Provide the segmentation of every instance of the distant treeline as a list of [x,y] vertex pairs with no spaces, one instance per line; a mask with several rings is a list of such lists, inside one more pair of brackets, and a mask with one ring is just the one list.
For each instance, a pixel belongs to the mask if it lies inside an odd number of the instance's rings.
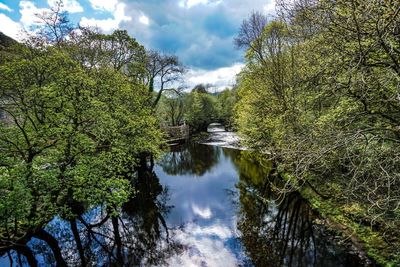
[[175,126],[185,123],[191,126],[191,130],[195,132],[206,131],[209,124],[215,122],[219,122],[223,124],[228,128],[234,128],[234,107],[237,101],[237,91],[235,88],[231,89],[226,89],[220,92],[210,93],[211,88],[208,85],[200,84],[193,88],[189,93],[182,90],[172,90],[163,96],[157,109],[158,117],[164,125]]

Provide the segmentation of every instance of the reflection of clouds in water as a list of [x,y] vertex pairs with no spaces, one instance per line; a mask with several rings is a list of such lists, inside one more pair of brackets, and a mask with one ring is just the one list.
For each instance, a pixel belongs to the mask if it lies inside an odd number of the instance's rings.
[[212,216],[213,215],[211,209],[209,207],[205,208],[202,208],[197,205],[193,203],[192,204],[192,210],[194,214],[199,216],[204,219],[210,219]]
[[190,248],[184,252],[169,259],[166,266],[208,266],[212,267],[227,266],[238,266],[239,264],[236,255],[232,252],[230,248],[225,246],[225,244],[230,238],[234,237],[232,230],[225,225],[217,224],[203,227],[194,223],[188,223],[183,230],[177,230],[170,234],[179,242],[181,242]]
[[[214,267],[225,266],[252,266],[244,264],[249,262],[240,243],[236,224],[237,220],[236,213],[237,208],[233,203],[239,201],[235,185],[239,180],[238,174],[234,164],[221,148],[215,146],[211,151],[210,146],[196,145],[187,151],[193,154],[188,158],[201,157],[210,157],[208,153],[199,154],[199,150],[210,151],[218,155],[211,171],[206,172],[201,176],[191,173],[177,174],[173,175],[164,172],[160,165],[156,166],[155,170],[162,184],[168,186],[171,196],[168,204],[174,207],[165,219],[170,227],[184,226],[170,232],[170,237],[176,242],[181,243],[188,249],[168,259],[165,266],[206,266]],[[182,153],[183,157],[188,153]]]
[[[200,178],[195,175],[169,175],[163,171],[162,167],[156,166],[155,170],[162,184],[168,187],[170,195],[169,204],[174,207],[168,215],[167,221],[170,225],[177,226],[197,219],[208,220],[220,219],[229,221],[233,215],[235,209],[232,205],[231,199],[227,195],[226,189],[230,189],[234,187],[238,180],[238,175],[230,159],[225,157],[220,148],[217,148],[221,155],[217,164],[212,172],[208,173]],[[199,148],[204,148],[204,146],[199,146]]]
[[233,233],[231,229],[228,226],[220,224],[215,224],[208,226],[201,226],[193,223],[189,223],[185,228],[184,231],[187,232],[196,237],[203,237],[205,236],[216,237],[220,239],[227,239],[233,237]]

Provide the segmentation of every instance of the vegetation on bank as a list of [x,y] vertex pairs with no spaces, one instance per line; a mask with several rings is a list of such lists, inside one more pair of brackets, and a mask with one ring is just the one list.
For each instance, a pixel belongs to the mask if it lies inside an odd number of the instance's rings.
[[400,81],[400,44],[399,40],[400,3],[396,1],[296,1],[277,1],[278,18],[270,20],[259,13],[253,13],[243,24],[236,41],[237,46],[246,48],[246,66],[239,76],[238,92],[239,100],[236,110],[236,121],[246,146],[268,154],[277,166],[279,172],[289,174],[285,188],[278,190],[283,194],[306,187],[312,191],[311,203],[325,215],[349,227],[364,243],[369,255],[383,265],[400,265],[400,173],[400,137],[399,133],[400,117],[399,87]]

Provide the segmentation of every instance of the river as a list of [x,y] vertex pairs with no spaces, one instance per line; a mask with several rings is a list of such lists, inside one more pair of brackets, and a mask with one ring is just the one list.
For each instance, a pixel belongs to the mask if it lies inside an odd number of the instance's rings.
[[[234,143],[218,144],[227,147],[215,146],[215,138],[211,138],[207,144],[189,144],[171,147],[157,163],[154,167],[148,166],[147,171],[143,172],[135,183],[138,192],[122,209],[121,214],[117,217],[109,217],[101,206],[84,213],[78,220],[68,221],[56,217],[44,229],[52,237],[46,242],[42,239],[32,238],[28,244],[29,251],[22,254],[11,251],[0,259],[0,266],[17,265],[28,266],[28,258],[33,256],[39,266],[50,266],[66,264],[73,266],[85,264],[89,266],[204,266],[216,267],[221,266],[319,266],[323,267],[364,266],[355,253],[348,252],[348,245],[339,245],[336,239],[319,223],[319,217],[309,207],[306,201],[296,192],[291,193],[279,198],[274,193],[273,186],[279,186],[279,179],[271,174],[271,164],[266,161],[261,161],[249,152],[233,148]],[[61,259],[53,255],[62,255]]]

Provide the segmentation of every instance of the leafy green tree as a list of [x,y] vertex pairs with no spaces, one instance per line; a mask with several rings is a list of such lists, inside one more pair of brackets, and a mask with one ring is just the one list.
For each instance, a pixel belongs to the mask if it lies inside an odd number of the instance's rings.
[[[399,227],[400,165],[399,134],[400,106],[398,98],[400,45],[398,37],[398,27],[400,4],[396,1],[315,1],[298,0],[294,1],[278,1],[279,18],[269,22],[259,14],[254,14],[244,22],[236,42],[238,46],[247,48],[246,65],[239,78],[239,101],[237,105],[237,123],[247,146],[268,153],[275,161],[280,171],[287,173],[288,183],[282,194],[306,185],[319,195],[332,201],[344,210],[357,209],[357,213],[350,214],[358,220],[379,226],[381,233],[388,231],[392,233]],[[381,242],[390,256],[377,257],[380,262],[400,260],[389,244]],[[382,251],[376,248],[369,253],[376,255],[382,255]]]
[[193,90],[187,97],[185,101],[185,118],[186,122],[190,125],[193,131],[206,131],[209,124],[215,121],[218,116],[218,112],[215,97],[207,93],[204,93],[197,90]]
[[108,67],[121,72],[132,79],[136,82],[144,83],[145,75],[146,52],[143,46],[138,43],[135,39],[128,35],[127,30],[116,30],[111,34],[106,34],[100,33],[95,30],[88,28],[80,28],[80,29],[72,33],[69,40],[64,46],[64,47],[74,59],[82,64],[87,69],[95,69],[99,67]]
[[222,123],[228,128],[232,128],[234,123],[234,113],[235,105],[237,101],[237,90],[235,89],[225,89],[217,95],[218,120]]
[[[71,218],[93,205],[103,205],[114,214],[134,191],[129,180],[136,177],[136,168],[143,155],[158,154],[161,136],[157,121],[149,104],[151,98],[145,85],[140,83],[140,78],[122,69],[127,65],[131,66],[143,63],[138,57],[131,57],[126,61],[117,61],[91,66],[76,51],[84,51],[101,58],[100,63],[104,56],[114,57],[125,45],[126,36],[124,32],[117,32],[110,36],[100,36],[102,41],[115,44],[112,56],[106,51],[87,51],[88,47],[81,47],[76,43],[72,44],[81,50],[74,50],[71,44],[56,46],[47,45],[34,47],[21,45],[15,48],[14,53],[2,58],[0,68],[0,109],[4,115],[0,123],[0,225],[1,241],[5,246],[22,245],[54,216],[58,214],[65,218]],[[141,47],[135,44],[134,48],[140,51]],[[128,43],[134,43],[129,38]]]

